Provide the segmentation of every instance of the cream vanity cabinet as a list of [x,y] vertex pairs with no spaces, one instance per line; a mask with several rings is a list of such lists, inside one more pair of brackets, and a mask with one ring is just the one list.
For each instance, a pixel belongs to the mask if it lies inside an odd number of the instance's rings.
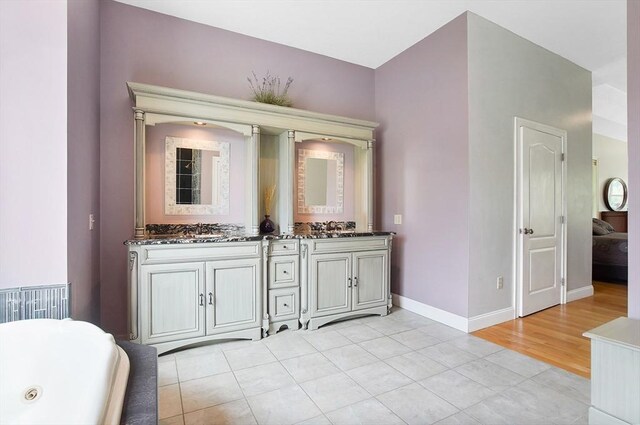
[[309,307],[303,309],[302,324],[312,330],[332,321],[360,315],[375,314],[386,315],[391,304],[390,291],[389,264],[390,260],[391,236],[373,236],[369,237],[313,239],[303,241],[303,257],[306,264],[303,302]]
[[145,344],[155,345],[160,353],[185,345],[210,340],[232,338],[243,338],[260,339],[262,331],[262,307],[263,303],[261,241],[253,242],[150,245],[133,245],[129,246],[131,270],[130,283],[131,296],[130,339]]
[[298,329],[300,313],[300,267],[299,250],[300,242],[296,238],[277,241],[273,241],[269,244],[267,265],[268,271],[268,296],[269,334],[273,335],[284,326],[291,330]]

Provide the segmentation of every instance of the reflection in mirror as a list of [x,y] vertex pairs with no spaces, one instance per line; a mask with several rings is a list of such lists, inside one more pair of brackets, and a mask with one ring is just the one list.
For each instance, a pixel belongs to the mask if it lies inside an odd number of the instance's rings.
[[338,214],[343,212],[344,170],[344,154],[336,152],[319,151],[300,149],[298,153],[298,213],[307,213]]
[[335,205],[327,201],[327,189],[328,163],[332,162],[335,168],[336,161],[332,161],[316,158],[307,158],[305,166],[306,171],[305,188],[304,187],[306,204],[311,205]]
[[620,178],[611,178],[607,183],[605,187],[605,203],[608,208],[613,211],[619,211],[623,209],[626,205],[627,199],[627,187],[625,182]]
[[220,142],[172,137],[167,137],[165,144],[165,213],[177,215],[192,215],[211,214],[224,215],[229,213],[229,144],[225,142]]
[[217,181],[219,180],[219,162],[220,152],[205,150],[185,148],[176,148],[176,204],[208,204],[217,205],[219,201]]

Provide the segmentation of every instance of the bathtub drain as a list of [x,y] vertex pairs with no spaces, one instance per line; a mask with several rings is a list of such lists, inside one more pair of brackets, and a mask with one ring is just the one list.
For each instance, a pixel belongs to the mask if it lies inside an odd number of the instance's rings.
[[42,392],[42,388],[38,386],[34,386],[29,388],[25,391],[24,396],[25,401],[30,402],[36,401],[40,396]]

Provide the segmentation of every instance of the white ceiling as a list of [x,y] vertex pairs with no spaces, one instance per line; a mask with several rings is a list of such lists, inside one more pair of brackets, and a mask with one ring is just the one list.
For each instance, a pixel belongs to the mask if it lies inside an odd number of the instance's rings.
[[616,112],[613,122],[623,121],[626,127],[626,95],[621,106],[619,93],[626,93],[626,0],[116,0],[124,3],[313,52],[375,69],[465,11],[469,10],[492,21],[545,48],[560,55],[593,72],[594,94],[594,114],[598,108],[610,117]]

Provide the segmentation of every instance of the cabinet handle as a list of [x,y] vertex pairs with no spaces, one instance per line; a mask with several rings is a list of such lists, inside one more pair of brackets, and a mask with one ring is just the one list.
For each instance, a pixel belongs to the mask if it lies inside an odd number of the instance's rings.
[[351,288],[352,286],[352,279],[350,278],[348,278],[347,281],[348,284],[347,285],[348,288]]
[[353,278],[354,280],[353,286],[356,287],[357,287],[358,282],[358,278],[356,277]]
[[209,299],[209,305],[213,305],[213,296],[212,292],[210,292],[208,293]]
[[204,306],[204,296],[201,292],[201,294],[199,294],[199,304],[200,306]]

